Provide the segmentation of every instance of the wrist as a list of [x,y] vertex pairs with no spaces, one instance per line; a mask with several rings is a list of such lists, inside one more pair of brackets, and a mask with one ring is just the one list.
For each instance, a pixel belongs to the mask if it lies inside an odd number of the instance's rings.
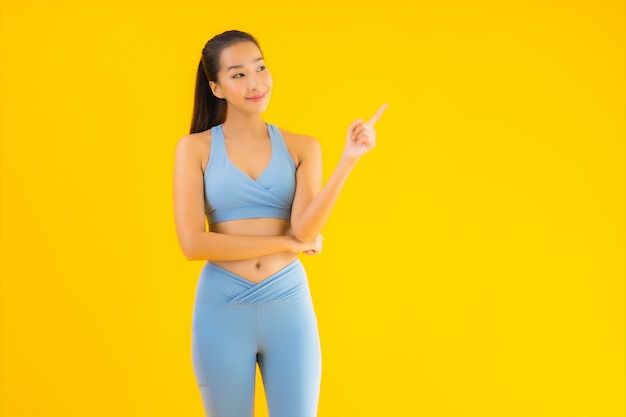
[[357,163],[359,159],[360,158],[356,157],[350,156],[344,153],[341,157],[339,162],[339,166],[343,167],[350,170],[355,167]]
[[292,235],[286,235],[288,236],[283,236],[283,243],[285,251],[297,253],[299,252],[299,245],[298,247],[299,241]]

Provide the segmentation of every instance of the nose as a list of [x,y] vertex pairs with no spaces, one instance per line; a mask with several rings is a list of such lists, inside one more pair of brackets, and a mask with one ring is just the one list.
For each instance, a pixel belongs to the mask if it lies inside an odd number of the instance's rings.
[[257,75],[256,74],[253,76],[248,77],[248,81],[250,90],[256,90],[258,87],[260,83],[260,80],[259,80]]

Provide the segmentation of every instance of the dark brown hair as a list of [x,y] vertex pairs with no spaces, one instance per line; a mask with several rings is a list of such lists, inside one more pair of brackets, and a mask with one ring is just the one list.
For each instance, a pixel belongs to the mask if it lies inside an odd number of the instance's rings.
[[239,42],[247,41],[252,42],[261,49],[257,40],[251,35],[245,32],[234,30],[229,30],[213,37],[204,46],[198,68],[196,82],[193,114],[190,133],[195,133],[204,131],[209,129],[224,122],[226,118],[226,100],[215,97],[209,85],[209,81],[217,81],[217,73],[219,72],[220,57],[223,50],[227,47]]

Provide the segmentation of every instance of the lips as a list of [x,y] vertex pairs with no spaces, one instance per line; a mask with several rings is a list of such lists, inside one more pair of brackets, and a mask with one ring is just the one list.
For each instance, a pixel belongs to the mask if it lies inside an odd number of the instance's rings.
[[266,93],[263,94],[247,98],[248,100],[255,101],[260,101],[265,97]]

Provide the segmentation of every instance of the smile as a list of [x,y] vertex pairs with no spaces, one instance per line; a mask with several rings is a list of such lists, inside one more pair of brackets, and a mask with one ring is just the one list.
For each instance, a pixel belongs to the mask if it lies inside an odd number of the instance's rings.
[[257,102],[262,100],[266,95],[266,93],[256,96],[247,98],[249,100]]

